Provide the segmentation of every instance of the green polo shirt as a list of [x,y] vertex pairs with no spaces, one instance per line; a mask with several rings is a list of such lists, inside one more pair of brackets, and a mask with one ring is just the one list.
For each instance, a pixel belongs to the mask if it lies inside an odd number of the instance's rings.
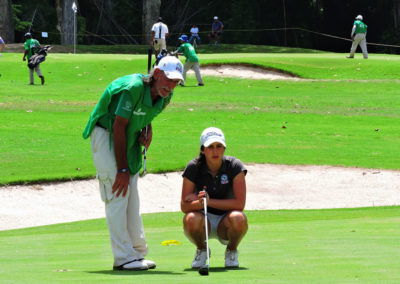
[[182,44],[181,44],[177,51],[180,52],[182,52],[186,58],[187,61],[194,62],[199,62],[199,60],[194,48],[193,47],[190,43],[184,43]]
[[36,53],[40,45],[38,41],[34,39],[30,38],[25,41],[24,46],[25,50],[28,50],[27,56],[28,60]]
[[131,74],[117,79],[108,85],[93,111],[83,132],[83,138],[87,139],[98,122],[110,131],[110,139],[112,139],[112,126],[115,120],[116,115],[124,117],[129,120],[126,131],[127,141],[127,151],[128,164],[131,174],[136,174],[140,169],[142,165],[142,146],[138,140],[141,130],[150,123],[166,106],[172,97],[172,93],[165,99],[160,96],[154,104],[151,99],[150,86],[144,84],[142,79],[144,75],[140,74]]
[[367,25],[362,22],[363,21],[357,20],[353,22],[356,27],[355,34],[362,33],[366,33],[367,31]]

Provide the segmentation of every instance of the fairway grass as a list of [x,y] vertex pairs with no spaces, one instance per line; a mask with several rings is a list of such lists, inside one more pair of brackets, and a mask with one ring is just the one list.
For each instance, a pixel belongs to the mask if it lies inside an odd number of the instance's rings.
[[[195,87],[196,81],[194,76],[189,76],[185,88],[177,87],[171,103],[153,122],[154,135],[147,157],[147,170],[154,173],[182,170],[188,161],[199,154],[198,136],[205,127],[214,126],[223,129],[228,141],[227,155],[234,155],[246,163],[264,163],[297,165],[326,165],[400,170],[400,158],[397,154],[400,140],[400,126],[398,122],[400,110],[400,56],[372,54],[369,60],[358,59],[348,61],[343,54],[331,53],[234,53],[228,54],[201,54],[201,64],[244,63],[280,69],[308,79],[300,81],[278,81],[252,80],[204,76],[206,86],[202,88]],[[19,54],[7,53],[1,58],[0,97],[0,119],[5,122],[0,127],[0,185],[19,183],[90,178],[95,176],[89,140],[83,140],[81,134],[90,114],[107,84],[119,76],[146,70],[146,56],[126,54],[64,54],[50,53],[41,67],[46,77],[46,85],[28,86],[28,71]]]
[[[1,257],[0,262],[0,283],[183,283],[387,283],[398,283],[400,279],[400,247],[398,237],[400,233],[400,207],[376,207],[370,208],[318,210],[247,211],[249,230],[239,248],[240,268],[231,270],[224,269],[224,247],[215,240],[209,241],[212,252],[210,273],[208,277],[200,276],[197,271],[189,268],[195,251],[194,246],[184,237],[182,229],[182,213],[169,213],[143,214],[143,220],[150,250],[149,258],[157,263],[157,269],[141,272],[112,271],[112,256],[105,219],[100,219],[0,232]],[[167,240],[179,240],[183,245],[162,246],[161,242]]]

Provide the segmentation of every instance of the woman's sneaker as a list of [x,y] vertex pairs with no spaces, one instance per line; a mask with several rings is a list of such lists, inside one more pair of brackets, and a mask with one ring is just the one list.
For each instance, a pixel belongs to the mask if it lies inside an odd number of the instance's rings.
[[[202,250],[197,249],[193,260],[192,263],[191,267],[194,268],[199,268],[205,265],[207,260],[207,253],[206,249]],[[211,253],[209,249],[210,254],[211,256]]]
[[232,268],[239,267],[238,256],[238,251],[236,250],[232,250],[226,249],[225,256],[225,267],[230,268]]

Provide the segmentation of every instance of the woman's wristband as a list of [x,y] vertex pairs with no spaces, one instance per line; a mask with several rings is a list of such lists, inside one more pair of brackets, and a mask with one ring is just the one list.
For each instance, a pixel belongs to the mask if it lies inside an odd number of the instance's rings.
[[123,169],[118,169],[117,172],[120,173],[124,173],[129,172],[129,169],[127,168],[121,168]]

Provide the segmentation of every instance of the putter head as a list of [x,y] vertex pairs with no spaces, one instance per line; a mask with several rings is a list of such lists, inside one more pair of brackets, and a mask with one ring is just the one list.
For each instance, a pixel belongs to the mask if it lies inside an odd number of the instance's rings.
[[203,276],[209,275],[209,266],[207,265],[202,266],[199,270],[199,274]]
[[144,177],[147,173],[147,171],[146,170],[142,170],[144,171],[139,174],[140,177]]

